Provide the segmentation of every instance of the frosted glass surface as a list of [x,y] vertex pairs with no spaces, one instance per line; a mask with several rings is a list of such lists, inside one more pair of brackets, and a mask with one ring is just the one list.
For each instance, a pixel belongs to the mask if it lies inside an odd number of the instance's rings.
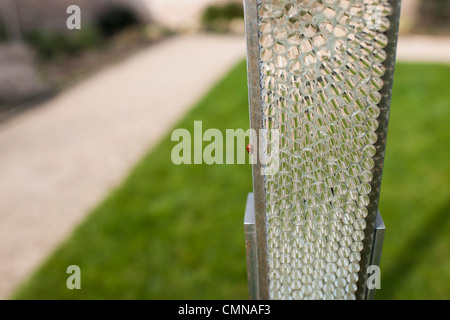
[[269,275],[269,291],[271,299],[355,299],[365,230],[375,162],[379,110],[386,55],[384,49],[389,42],[385,33],[389,28],[390,7],[387,0],[271,0],[258,0],[258,22],[260,46],[263,128],[280,130],[280,165],[278,174],[265,176],[266,216]]

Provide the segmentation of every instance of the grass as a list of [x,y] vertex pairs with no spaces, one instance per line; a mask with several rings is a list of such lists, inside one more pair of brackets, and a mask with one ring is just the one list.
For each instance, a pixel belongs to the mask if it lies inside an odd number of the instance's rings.
[[[175,143],[168,136],[140,162],[123,184],[108,197],[55,253],[17,294],[15,298],[107,299],[172,299],[193,298],[204,299],[247,298],[243,217],[247,193],[252,190],[250,165],[225,166],[189,165],[176,166],[171,163],[171,150]],[[193,130],[194,120],[203,120],[203,131],[211,127],[223,130],[230,128],[245,128],[249,126],[247,102],[245,65],[240,64],[197,105],[177,127]],[[82,269],[82,291],[69,291],[66,287],[66,268],[74,263]]]
[[[171,149],[175,144],[167,135],[135,168],[130,175],[75,231],[22,287],[12,297],[18,299],[245,299],[247,294],[243,220],[244,208],[247,194],[251,189],[251,168],[247,165],[200,165],[174,166],[170,159]],[[447,89],[450,78],[450,66],[399,64],[397,68],[380,208],[387,227],[382,266],[382,288],[377,297],[383,299],[436,299],[450,297],[450,201],[449,135],[450,107]],[[212,126],[221,130],[248,127],[248,114],[245,64],[241,63],[226,76],[176,127],[192,130],[194,120],[203,120],[203,131]],[[69,291],[66,287],[67,267],[73,264],[80,266],[82,271],[82,290]]]
[[396,71],[396,75],[385,165],[380,203],[380,210],[387,226],[387,230],[382,263],[382,290],[377,297],[387,299],[450,299],[450,151],[448,147],[450,132],[448,125],[450,121],[450,97],[448,91],[448,84],[450,80],[450,66],[399,64]]

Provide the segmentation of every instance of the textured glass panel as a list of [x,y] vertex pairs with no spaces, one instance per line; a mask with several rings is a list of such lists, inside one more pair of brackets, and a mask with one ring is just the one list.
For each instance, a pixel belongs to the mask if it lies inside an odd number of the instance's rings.
[[391,9],[388,0],[258,0],[258,20],[261,66],[262,128],[278,129],[280,134],[280,170],[276,175],[265,176],[267,244],[269,276],[269,293],[271,299],[355,299],[363,249],[373,186],[376,157],[380,114],[381,90],[384,84],[387,37],[384,33],[389,29]]

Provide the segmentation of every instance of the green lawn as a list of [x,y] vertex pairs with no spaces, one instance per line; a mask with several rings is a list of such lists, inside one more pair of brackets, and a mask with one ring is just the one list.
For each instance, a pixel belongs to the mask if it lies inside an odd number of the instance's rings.
[[[76,230],[42,266],[12,297],[20,299],[245,299],[247,295],[243,218],[247,193],[252,190],[250,165],[173,165],[170,158],[172,146],[169,135],[135,167],[130,175]],[[450,190],[449,143],[450,103],[448,85],[450,81],[450,66],[399,64],[397,69],[380,208],[387,227],[382,266],[382,289],[377,296],[384,299],[433,298],[450,298]],[[248,108],[245,64],[240,62],[176,127],[192,130],[194,120],[203,120],[203,129],[248,128]],[[82,271],[82,290],[69,291],[66,287],[66,268],[73,264],[80,266]]]

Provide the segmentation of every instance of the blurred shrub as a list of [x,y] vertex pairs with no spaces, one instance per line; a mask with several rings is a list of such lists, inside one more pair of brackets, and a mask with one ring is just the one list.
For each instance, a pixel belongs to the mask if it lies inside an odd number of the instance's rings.
[[230,31],[230,26],[232,22],[238,19],[243,20],[244,18],[244,14],[243,7],[242,3],[229,3],[221,5],[212,5],[206,8],[202,16],[202,23],[203,27],[206,31],[219,32],[226,32]]
[[415,30],[436,33],[450,33],[450,0],[421,0],[418,10],[418,22]]
[[39,56],[45,59],[51,59],[59,56],[76,54],[82,51],[95,48],[100,46],[103,40],[101,35],[97,29],[88,27],[75,31],[76,32],[65,33],[50,31],[34,31],[30,32],[25,36],[25,40],[38,52]]
[[131,9],[123,7],[117,6],[112,6],[107,8],[104,12],[100,14],[97,25],[102,35],[109,37],[114,35],[130,27],[139,25],[140,23],[139,19],[136,15]]
[[3,42],[7,40],[7,37],[6,30],[2,22],[0,20],[0,42]]
[[147,39],[155,41],[158,40],[175,35],[175,31],[162,25],[156,24],[148,24],[143,30],[143,32]]
[[90,49],[94,49],[100,46],[106,38],[116,35],[129,28],[140,24],[139,19],[132,10],[124,7],[112,6],[104,10],[97,18],[93,25],[89,27],[84,27],[80,30],[69,32],[64,32],[37,30],[29,32],[25,37],[26,41],[37,50],[40,56],[45,59],[52,59],[59,56],[72,55]]

